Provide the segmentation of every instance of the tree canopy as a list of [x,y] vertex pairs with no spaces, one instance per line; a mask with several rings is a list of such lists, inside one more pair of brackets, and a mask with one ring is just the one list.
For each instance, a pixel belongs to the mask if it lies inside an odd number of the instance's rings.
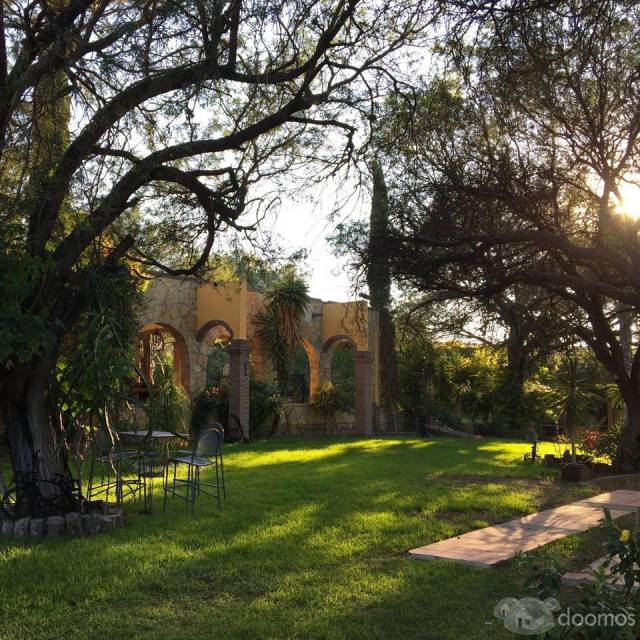
[[427,83],[413,101],[390,101],[392,126],[388,128],[386,161],[393,176],[391,232],[392,276],[418,291],[449,297],[492,297],[504,295],[515,301],[514,287],[532,287],[552,302],[563,331],[589,345],[620,387],[630,415],[626,444],[621,450],[621,465],[638,466],[640,446],[640,351],[626,358],[624,340],[619,333],[621,312],[634,315],[640,303],[638,221],[623,208],[626,185],[637,184],[640,173],[640,95],[637,90],[640,35],[637,25],[640,6],[629,2],[583,3],[558,2],[529,5],[525,11],[495,5],[471,32],[455,33],[442,50],[447,70]]
[[418,43],[434,14],[422,0],[398,0],[388,4],[365,0],[282,0],[165,1],[69,0],[3,2],[0,11],[0,297],[6,302],[0,310],[0,420],[7,430],[16,481],[65,475],[65,461],[55,443],[61,439],[60,426],[48,398],[56,362],[80,319],[93,304],[92,290],[120,272],[119,262],[141,275],[158,268],[172,274],[192,274],[205,267],[216,240],[224,230],[251,231],[266,213],[293,170],[304,166],[313,180],[330,175],[354,159],[363,140],[354,126],[380,96],[403,82],[398,51],[408,42]]

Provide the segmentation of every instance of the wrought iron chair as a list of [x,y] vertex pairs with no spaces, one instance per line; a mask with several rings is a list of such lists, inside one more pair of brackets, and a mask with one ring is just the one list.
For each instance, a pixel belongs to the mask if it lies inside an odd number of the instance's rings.
[[[138,451],[123,451],[121,447],[117,432],[99,429],[93,433],[87,497],[90,500],[104,493],[104,500],[108,503],[111,490],[115,490],[116,505],[120,506],[125,496],[129,496],[133,499],[142,485],[139,478],[126,478],[123,472],[126,468],[126,463],[134,463],[139,457]],[[99,484],[94,484],[94,475],[96,468],[96,463],[100,463],[102,468],[101,480]]]
[[142,492],[144,506],[143,508],[145,513],[151,513],[154,481],[160,478],[164,485],[164,480],[167,463],[167,457],[166,450],[160,442],[152,440],[144,440],[140,449],[140,456],[137,463],[138,469],[138,477]]
[[[195,441],[190,451],[183,450],[178,452],[169,458],[164,481],[164,495],[163,508],[166,509],[167,495],[182,498],[194,511],[196,496],[203,494],[216,498],[218,506],[221,509],[221,491],[226,500],[226,493],[224,475],[223,449],[224,431],[221,425],[215,422],[203,428]],[[214,466],[215,470],[215,483],[201,481],[200,476],[200,469]],[[187,478],[177,478],[177,472],[178,465],[187,465]],[[170,482],[169,466],[173,466],[173,476]],[[180,491],[184,488],[184,492]]]

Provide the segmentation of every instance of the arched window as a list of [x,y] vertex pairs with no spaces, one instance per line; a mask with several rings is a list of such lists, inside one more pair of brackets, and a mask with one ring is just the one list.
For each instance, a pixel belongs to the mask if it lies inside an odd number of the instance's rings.
[[145,394],[147,390],[147,384],[160,385],[169,377],[176,383],[188,391],[189,387],[189,365],[187,348],[183,336],[173,327],[164,323],[150,323],[143,326],[136,339],[136,361],[138,372],[134,386],[134,391]]

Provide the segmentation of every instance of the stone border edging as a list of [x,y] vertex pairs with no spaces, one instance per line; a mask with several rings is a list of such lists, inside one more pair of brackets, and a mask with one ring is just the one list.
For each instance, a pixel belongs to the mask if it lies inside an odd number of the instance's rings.
[[26,538],[37,538],[86,537],[93,536],[99,533],[107,533],[124,524],[124,517],[123,510],[110,508],[106,514],[98,513],[83,514],[76,512],[69,513],[64,516],[50,516],[46,518],[37,518],[25,517],[14,520],[7,518],[0,519],[0,535],[5,537]]

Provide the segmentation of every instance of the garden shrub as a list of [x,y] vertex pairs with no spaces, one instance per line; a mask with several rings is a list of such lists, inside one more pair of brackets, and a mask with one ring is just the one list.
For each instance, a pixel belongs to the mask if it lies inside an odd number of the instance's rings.
[[250,415],[249,420],[251,437],[260,437],[271,436],[275,431],[282,411],[283,401],[277,385],[271,382],[255,378],[251,378],[250,383]]
[[621,438],[621,425],[617,424],[610,427],[605,431],[592,430],[587,431],[583,434],[581,444],[584,451],[595,457],[606,457],[612,462],[615,458]]
[[[275,429],[275,424],[280,415],[282,408],[282,400],[276,384],[252,377],[250,381],[249,394],[249,430],[251,437],[264,437],[272,435]],[[229,401],[229,385],[227,381],[223,381],[217,386],[209,387],[200,392],[194,399],[192,417],[192,429],[196,432],[205,424],[213,420],[219,422],[227,431],[228,427]]]
[[176,433],[184,433],[188,431],[192,421],[191,407],[189,398],[185,390],[174,382],[171,361],[165,357],[158,359],[154,372],[154,378],[149,397],[144,406],[150,424],[154,430],[169,431]]
[[213,421],[219,422],[226,431],[228,427],[229,391],[228,383],[224,381],[217,386],[212,386],[205,389],[195,396],[193,403],[192,418],[192,428],[194,432],[198,432],[206,423]]
[[340,386],[335,385],[331,382],[325,382],[319,387],[311,404],[311,407],[320,413],[323,417],[325,421],[335,417],[338,413],[351,411],[353,407],[352,397],[349,391]]
[[431,418],[437,421],[447,427],[458,430],[462,430],[463,426],[462,419],[450,409],[441,403],[435,402],[431,410]]

